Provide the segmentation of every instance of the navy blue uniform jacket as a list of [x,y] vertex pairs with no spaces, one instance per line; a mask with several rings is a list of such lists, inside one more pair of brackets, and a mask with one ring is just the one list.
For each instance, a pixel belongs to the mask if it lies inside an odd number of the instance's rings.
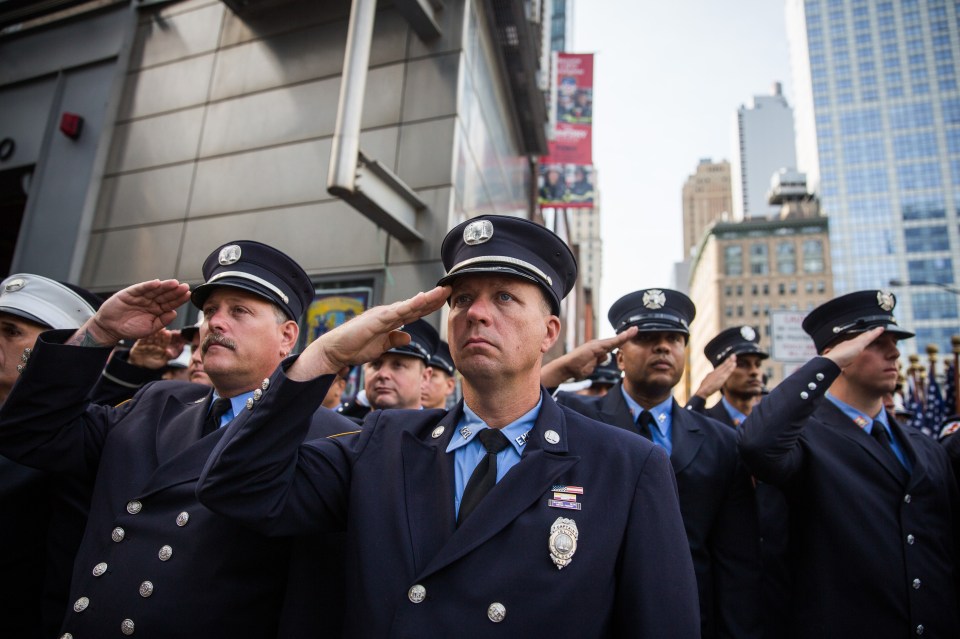
[[[761,543],[761,553],[763,569],[762,580],[762,600],[761,613],[765,639],[780,639],[787,634],[787,615],[791,590],[791,576],[787,554],[789,533],[789,512],[786,500],[780,488],[765,482],[756,481],[754,486]],[[685,408],[708,416],[727,425],[732,429],[738,428],[730,414],[720,400],[710,408],[705,407],[705,400],[695,395],[688,402]]]
[[740,446],[745,464],[761,479],[784,487],[791,513],[790,541],[795,575],[791,626],[794,637],[870,637],[874,638],[959,637],[957,577],[958,493],[943,447],[917,431],[901,429],[890,416],[890,424],[914,468],[910,475],[881,446],[823,395],[841,372],[828,358],[816,357],[778,385],[753,411],[740,429]]
[[[760,607],[761,569],[758,523],[753,493],[749,478],[738,458],[734,433],[722,424],[674,404],[671,411],[672,427],[672,443],[671,464],[676,476],[681,512],[698,582],[703,637],[761,637]],[[621,381],[604,396],[594,397],[563,393],[558,394],[557,401],[589,417],[640,436],[623,394]]]
[[[553,639],[593,637],[698,637],[699,625],[694,575],[684,538],[673,476],[663,451],[646,442],[558,407],[545,393],[539,417],[526,442],[520,462],[507,473],[458,529],[454,513],[454,455],[445,453],[462,410],[389,410],[372,413],[360,435],[349,440],[315,440],[305,443],[301,414],[310,414],[324,395],[331,376],[304,383],[293,382],[278,371],[262,401],[251,413],[233,421],[213,453],[201,477],[198,494],[203,504],[269,534],[298,534],[336,527],[345,519],[348,532],[345,637],[549,637]],[[560,570],[550,559],[550,529],[559,517],[574,520],[579,532],[578,546],[570,564]],[[548,507],[555,485],[580,486],[579,511]],[[506,615],[497,623],[488,614],[493,603],[502,605]]]
[[[196,483],[205,460],[225,429],[200,437],[212,394],[209,387],[183,382],[158,382],[145,386],[132,400],[116,408],[88,404],[87,395],[99,375],[110,349],[60,345],[73,330],[42,333],[25,371],[0,412],[0,452],[24,464],[52,472],[95,481],[87,526],[75,561],[69,608],[62,629],[77,638],[119,635],[123,621],[132,622],[135,636],[168,638],[223,637],[276,638],[287,584],[291,540],[267,538],[203,507],[196,499]],[[353,425],[330,412],[320,425],[332,431],[353,430]],[[319,435],[307,414],[300,436]],[[334,615],[331,627],[337,629],[340,619]],[[318,605],[323,605],[325,593],[318,593]]]

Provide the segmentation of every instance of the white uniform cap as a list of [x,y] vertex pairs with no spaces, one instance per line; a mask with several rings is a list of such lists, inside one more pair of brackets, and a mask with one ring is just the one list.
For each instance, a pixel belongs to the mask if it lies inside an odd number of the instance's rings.
[[11,314],[54,329],[77,329],[96,313],[92,306],[78,294],[63,284],[38,275],[22,273],[9,276],[0,283],[0,312]]

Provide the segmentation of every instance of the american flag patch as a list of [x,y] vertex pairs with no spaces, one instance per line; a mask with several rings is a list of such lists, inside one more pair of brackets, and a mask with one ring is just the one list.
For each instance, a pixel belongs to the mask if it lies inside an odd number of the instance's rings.
[[584,491],[583,487],[575,486],[558,485],[554,485],[551,489],[555,492],[570,493],[578,494],[582,495]]

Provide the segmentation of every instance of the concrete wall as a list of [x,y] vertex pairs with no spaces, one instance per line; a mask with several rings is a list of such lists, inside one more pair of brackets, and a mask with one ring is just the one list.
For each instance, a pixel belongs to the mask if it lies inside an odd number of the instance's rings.
[[417,245],[398,243],[357,212],[325,191],[345,46],[349,1],[311,2],[296,0],[239,17],[216,0],[188,0],[141,12],[91,232],[81,282],[94,290],[113,290],[140,279],[165,276],[198,283],[203,257],[218,244],[235,239],[256,239],[284,249],[317,278],[376,276],[375,302],[394,299],[433,285],[442,273],[438,250],[443,237],[455,219],[491,211],[525,213],[524,193],[529,184],[529,169],[506,125],[508,105],[480,10],[471,1],[447,1],[441,16],[442,37],[423,43],[391,6],[378,9],[362,124],[361,151],[390,168],[429,205],[416,224],[426,241]]

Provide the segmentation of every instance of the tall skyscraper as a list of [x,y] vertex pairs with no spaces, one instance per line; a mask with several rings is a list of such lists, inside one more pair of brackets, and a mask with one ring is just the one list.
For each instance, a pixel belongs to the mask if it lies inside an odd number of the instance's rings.
[[798,137],[798,168],[808,173],[812,188],[820,193],[822,210],[831,218],[830,231],[836,294],[871,288],[885,288],[894,280],[899,301],[896,313],[901,322],[917,332],[917,339],[903,342],[905,353],[921,350],[929,343],[936,343],[944,353],[958,324],[958,295],[952,286],[960,275],[957,207],[960,200],[960,94],[957,81],[960,46],[957,0],[788,0],[787,19],[795,88]]
[[767,96],[754,96],[749,104],[741,106],[736,113],[732,170],[732,185],[734,212],[735,218],[763,217],[776,214],[778,209],[768,204],[768,194],[772,176],[782,168],[796,168],[796,156],[793,111],[782,94],[780,83],[774,83],[772,94]]
[[682,189],[683,237],[683,251],[684,259],[689,258],[701,239],[706,228],[715,221],[728,220],[732,210],[730,163],[725,160],[713,162],[710,158],[700,160],[695,173],[689,176]]

